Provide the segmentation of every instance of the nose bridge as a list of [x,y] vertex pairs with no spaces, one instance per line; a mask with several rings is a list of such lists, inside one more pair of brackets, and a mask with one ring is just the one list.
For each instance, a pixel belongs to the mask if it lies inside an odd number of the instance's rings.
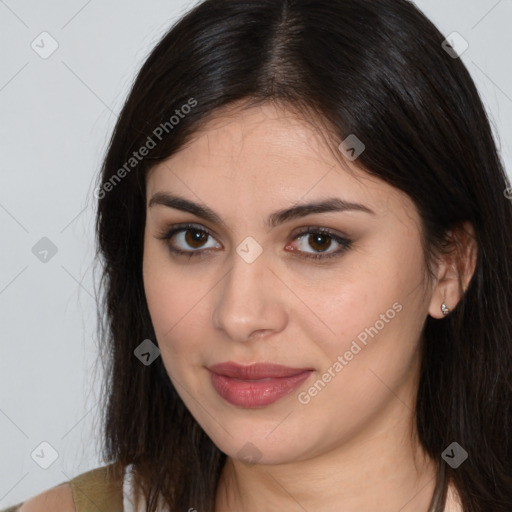
[[268,262],[261,248],[259,250],[253,240],[245,240],[237,248],[232,257],[232,264],[231,269],[225,277],[219,290],[213,313],[213,322],[216,328],[224,331],[231,339],[241,341],[248,340],[255,331],[280,331],[284,326],[286,317],[282,304],[280,304],[271,281],[274,276],[267,266]]

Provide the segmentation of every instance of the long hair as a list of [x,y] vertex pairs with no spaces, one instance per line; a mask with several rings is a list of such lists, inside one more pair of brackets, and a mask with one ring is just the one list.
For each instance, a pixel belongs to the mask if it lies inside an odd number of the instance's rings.
[[[422,359],[415,418],[421,444],[438,465],[437,484],[429,510],[442,512],[449,481],[455,485],[465,512],[510,512],[512,508],[512,257],[512,205],[503,192],[509,185],[482,102],[464,63],[443,49],[444,36],[411,1],[399,0],[207,0],[194,7],[167,32],[145,60],[122,109],[110,141],[98,181],[97,240],[102,269],[98,315],[100,356],[105,368],[102,417],[103,457],[119,471],[132,463],[150,512],[155,510],[159,496],[174,510],[214,511],[215,491],[227,456],[218,449],[188,411],[172,385],[160,357],[146,367],[133,352],[147,338],[157,343],[145,298],[142,273],[147,171],[182,148],[202,125],[220,109],[236,103],[253,106],[273,101],[290,107],[307,119],[321,119],[325,134],[334,148],[352,133],[367,145],[357,162],[363,169],[409,195],[421,215],[424,256],[429,271],[437,255],[446,250],[449,231],[468,220],[474,228],[478,254],[475,271],[458,305],[443,319],[426,318],[421,341]],[[455,469],[440,455],[455,441],[468,453],[468,459]]]

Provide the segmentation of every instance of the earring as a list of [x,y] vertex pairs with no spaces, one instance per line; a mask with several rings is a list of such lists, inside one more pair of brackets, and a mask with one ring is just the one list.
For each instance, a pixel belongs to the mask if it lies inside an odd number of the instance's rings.
[[441,309],[444,315],[447,315],[450,311],[450,309],[446,306],[447,305],[443,303],[441,306]]

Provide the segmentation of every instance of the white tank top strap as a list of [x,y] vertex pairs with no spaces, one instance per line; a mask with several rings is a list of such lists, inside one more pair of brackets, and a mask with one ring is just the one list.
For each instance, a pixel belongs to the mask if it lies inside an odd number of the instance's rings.
[[[123,512],[146,512],[146,502],[142,494],[139,495],[138,504],[137,508],[135,504],[135,484],[133,470],[133,465],[129,465],[125,467],[123,482]],[[168,510],[161,502],[157,512],[168,512]]]
[[134,494],[134,485],[132,469],[133,465],[129,464],[131,465],[126,466],[125,469],[123,481],[123,512],[139,512],[135,509]]

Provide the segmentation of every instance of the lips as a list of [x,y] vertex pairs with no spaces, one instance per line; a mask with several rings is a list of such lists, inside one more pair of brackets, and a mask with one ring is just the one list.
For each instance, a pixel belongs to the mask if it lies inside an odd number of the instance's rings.
[[268,363],[260,363],[244,366],[231,362],[226,362],[209,367],[212,385],[219,396],[229,403],[238,407],[251,408],[263,407],[271,404],[290,393],[309,377],[314,370],[307,368],[294,368]]
[[270,363],[257,363],[246,366],[238,365],[237,363],[229,362],[214,365],[208,368],[214,373],[228,377],[244,380],[256,380],[270,378],[278,378],[291,377],[312,370],[311,368],[293,368]]

